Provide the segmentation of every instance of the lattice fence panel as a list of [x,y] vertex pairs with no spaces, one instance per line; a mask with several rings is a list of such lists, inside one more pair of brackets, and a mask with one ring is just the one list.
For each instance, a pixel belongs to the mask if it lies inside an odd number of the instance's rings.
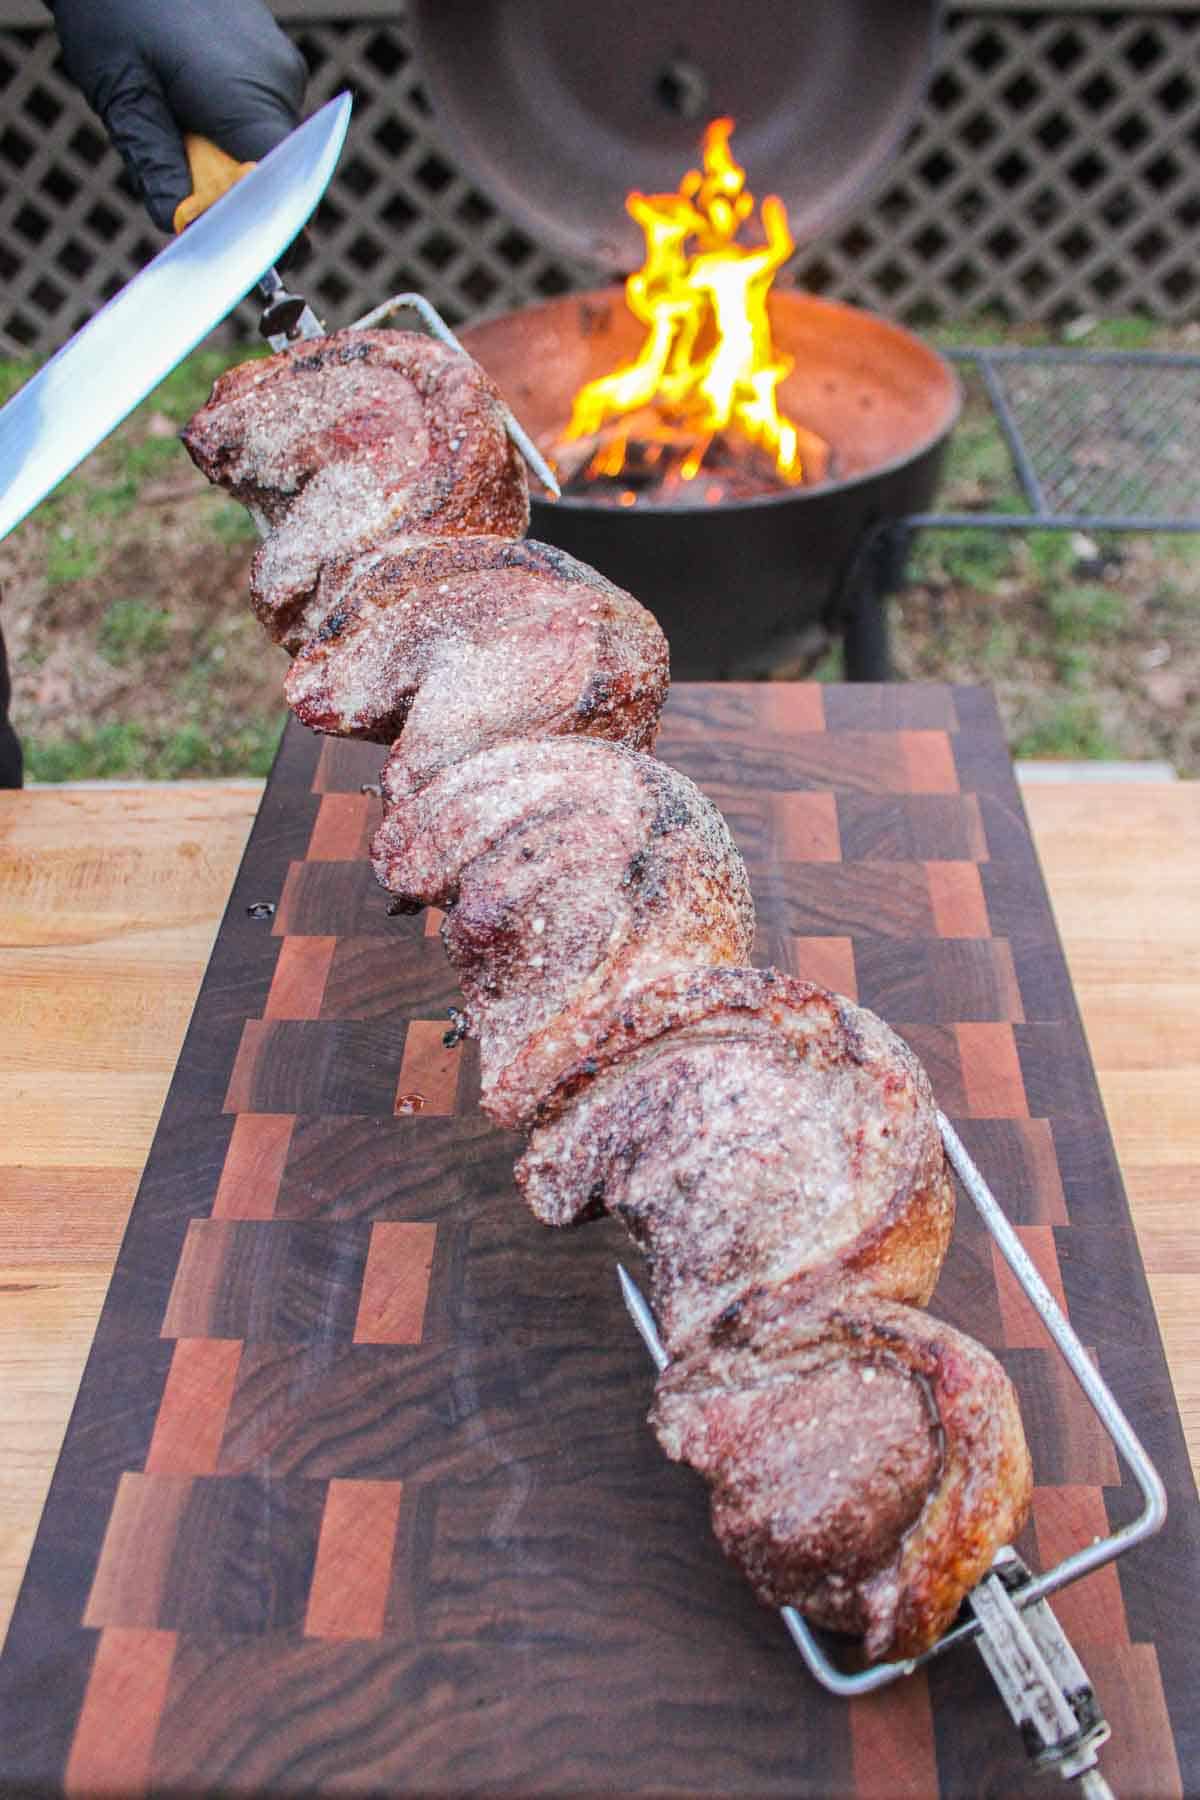
[[320,102],[349,87],[356,101],[351,134],[330,193],[319,210],[310,234],[317,253],[304,272],[304,284],[323,316],[344,323],[393,292],[421,290],[452,322],[525,304],[595,282],[597,270],[557,258],[538,246],[458,169],[432,121],[404,23],[376,20],[302,28],[295,33],[312,69],[309,96]]
[[954,14],[926,106],[886,186],[864,213],[795,271],[803,285],[897,313],[954,317],[988,308],[1016,318],[1050,319],[1084,311],[1106,314],[1140,310],[1165,321],[1187,319],[1200,313],[1200,278],[1196,250],[1200,228],[1200,14]]
[[58,68],[56,40],[49,31],[19,31],[0,36],[0,348],[49,350],[69,336],[161,246],[161,239],[125,183],[121,162],[83,101]]
[[[1052,319],[1083,311],[1107,314],[1139,310],[1163,320],[1186,320],[1200,313],[1200,274],[1194,254],[1200,220],[1200,13],[962,12],[950,15],[927,103],[881,189],[835,234],[799,255],[791,273],[801,286],[910,318],[957,318],[991,308],[1013,317]],[[418,287],[452,320],[480,316],[596,282],[597,270],[557,258],[535,243],[457,168],[428,112],[399,0],[394,19],[332,19],[293,28],[310,62],[312,105],[349,86],[356,103],[349,144],[311,234],[314,250],[302,282],[324,317],[342,324],[394,290]],[[142,264],[160,241],[125,184],[117,157],[58,66],[54,37],[48,30],[0,31],[0,349],[51,350]]]

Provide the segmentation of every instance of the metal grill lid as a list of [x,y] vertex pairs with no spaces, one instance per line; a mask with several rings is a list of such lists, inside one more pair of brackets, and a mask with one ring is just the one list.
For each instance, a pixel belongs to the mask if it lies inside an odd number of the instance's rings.
[[482,188],[541,245],[617,274],[641,265],[642,234],[623,207],[627,191],[670,192],[697,161],[703,127],[716,116],[735,119],[734,151],[756,195],[780,194],[798,243],[810,241],[838,222],[887,163],[920,103],[932,63],[939,11],[936,0],[723,0],[621,0],[592,0],[586,7],[557,0],[409,0],[415,47],[436,118],[459,158]]

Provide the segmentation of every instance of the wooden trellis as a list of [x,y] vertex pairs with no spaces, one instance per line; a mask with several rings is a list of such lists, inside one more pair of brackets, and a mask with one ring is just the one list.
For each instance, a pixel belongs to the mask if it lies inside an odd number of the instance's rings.
[[[1195,317],[1200,295],[1195,247],[1200,219],[1200,11],[997,10],[981,6],[949,15],[926,104],[882,184],[834,234],[803,252],[790,271],[801,286],[911,319],[951,319],[987,309],[1036,320],[1139,311],[1169,322]],[[452,320],[477,317],[596,282],[598,270],[561,259],[538,245],[457,167],[428,111],[400,2],[390,8],[362,5],[371,16],[301,18],[288,23],[311,64],[310,104],[349,86],[357,102],[348,147],[314,227],[304,285],[323,317],[342,324],[398,288],[419,288]],[[47,28],[0,27],[0,350],[54,349],[155,251],[160,240],[125,183],[119,160],[58,64],[56,40]],[[18,3],[0,17],[27,17]]]

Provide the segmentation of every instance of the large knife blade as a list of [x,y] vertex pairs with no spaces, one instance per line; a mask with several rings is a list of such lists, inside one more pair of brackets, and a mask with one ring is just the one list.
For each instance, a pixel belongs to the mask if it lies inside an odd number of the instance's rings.
[[336,167],[352,109],[349,94],[342,94],[312,115],[153,259],[0,410],[0,539],[22,520],[262,279],[312,215]]

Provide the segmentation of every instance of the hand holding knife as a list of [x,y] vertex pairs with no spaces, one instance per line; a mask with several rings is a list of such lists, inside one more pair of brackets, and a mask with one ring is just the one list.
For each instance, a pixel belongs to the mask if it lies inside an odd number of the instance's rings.
[[[191,192],[174,210],[173,227],[177,236],[258,165],[253,162],[239,162],[202,135],[190,133],[183,138],[191,182]],[[280,350],[298,337],[324,336],[324,327],[304,298],[288,292],[277,270],[273,265],[258,279],[258,290],[266,305],[258,329],[273,350]]]
[[312,215],[335,169],[350,118],[350,97],[344,94],[326,104],[208,206],[60,350],[0,411],[0,538],[13,527],[91,451],[266,276]]

